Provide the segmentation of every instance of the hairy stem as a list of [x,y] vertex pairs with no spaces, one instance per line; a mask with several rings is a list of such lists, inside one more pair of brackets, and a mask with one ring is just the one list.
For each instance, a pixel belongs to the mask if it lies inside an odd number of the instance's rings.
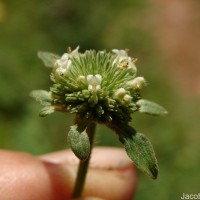
[[86,160],[80,160],[79,167],[78,166],[78,171],[75,183],[75,185],[72,198],[76,198],[80,197],[84,188],[84,185],[88,169],[89,165],[90,157],[91,157],[91,153],[93,145],[95,132],[96,126],[97,125],[93,122],[91,122],[87,127],[87,132],[89,137],[91,149],[90,154]]

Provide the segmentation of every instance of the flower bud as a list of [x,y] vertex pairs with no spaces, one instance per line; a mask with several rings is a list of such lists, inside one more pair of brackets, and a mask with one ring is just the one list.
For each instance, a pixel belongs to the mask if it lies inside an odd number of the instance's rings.
[[139,89],[139,90],[143,88],[145,86],[145,82],[146,83],[144,78],[142,77],[136,77],[136,78],[128,82],[127,81],[127,86],[128,86],[133,89]]
[[122,99],[126,94],[127,93],[125,89],[123,88],[119,88],[114,94],[115,98],[120,99]]
[[123,98],[123,100],[125,104],[125,105],[129,105],[131,103],[132,99],[132,97],[130,95],[126,94]]

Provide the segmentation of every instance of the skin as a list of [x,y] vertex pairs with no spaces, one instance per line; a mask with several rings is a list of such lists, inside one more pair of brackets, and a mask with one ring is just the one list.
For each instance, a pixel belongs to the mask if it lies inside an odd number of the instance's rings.
[[[48,154],[37,157],[25,153],[2,150],[0,150],[0,199],[5,200],[67,200],[71,199],[78,164],[78,160],[70,150],[61,151]],[[99,148],[94,148],[90,164],[90,168],[87,176],[85,188],[81,200],[127,200],[131,200],[136,188],[136,172],[130,160],[123,149],[117,148]]]

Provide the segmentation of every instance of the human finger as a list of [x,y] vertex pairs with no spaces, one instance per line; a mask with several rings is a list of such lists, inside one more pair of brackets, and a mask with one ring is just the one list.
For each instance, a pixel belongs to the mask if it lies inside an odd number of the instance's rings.
[[[114,199],[117,200],[122,200],[131,199],[135,191],[136,187],[136,172],[131,161],[126,154],[124,150],[120,148],[102,147],[96,147],[93,151],[90,163],[90,169],[87,175],[86,183],[84,191],[83,196],[93,196],[110,200]],[[74,175],[70,180],[74,181],[77,169],[77,165],[79,161],[74,155],[71,151],[62,151],[58,152],[52,153],[42,156],[42,159],[47,161],[51,160],[51,162],[58,163],[65,167],[68,163],[68,166],[71,167],[71,175]],[[75,183],[73,181],[72,185]]]

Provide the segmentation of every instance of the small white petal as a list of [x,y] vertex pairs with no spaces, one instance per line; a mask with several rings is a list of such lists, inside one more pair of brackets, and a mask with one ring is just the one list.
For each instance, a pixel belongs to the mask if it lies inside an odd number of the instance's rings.
[[65,61],[66,62],[69,58],[69,54],[68,53],[64,53],[60,59],[56,60],[56,62],[55,63],[57,67],[61,67]]
[[100,85],[96,85],[96,90],[102,89],[101,88],[101,86]]
[[137,68],[136,68],[135,64],[129,56],[128,59],[128,67],[126,68],[131,69],[134,71],[137,72]]
[[69,70],[72,64],[71,60],[66,60],[66,61],[62,63],[62,68],[67,68],[65,69]]
[[64,61],[69,59],[69,54],[68,53],[64,53],[61,58],[61,59],[59,60]]
[[88,90],[91,91],[93,90],[93,85],[88,85]]
[[68,53],[64,53],[60,59],[58,59],[55,63],[56,68],[57,66],[57,70],[56,70],[59,74],[61,71],[65,71],[65,72],[69,70],[70,69],[72,65],[72,61],[69,59],[69,55]]
[[93,78],[93,75],[87,75],[87,80],[89,84]]
[[96,76],[92,75],[87,75],[88,86],[88,90],[92,90],[95,91],[101,89],[101,86],[100,85],[102,80],[102,76],[99,74],[94,75]]
[[128,55],[126,51],[124,50],[113,49],[112,52],[116,54],[118,55],[116,56],[123,57],[128,57]]
[[94,75],[96,76],[92,75],[88,75],[87,78],[89,84],[93,84],[98,85],[100,84],[102,80],[102,76],[99,74]]
[[99,85],[100,84],[102,80],[102,76],[100,74],[96,74],[95,76],[97,81],[98,81]]

